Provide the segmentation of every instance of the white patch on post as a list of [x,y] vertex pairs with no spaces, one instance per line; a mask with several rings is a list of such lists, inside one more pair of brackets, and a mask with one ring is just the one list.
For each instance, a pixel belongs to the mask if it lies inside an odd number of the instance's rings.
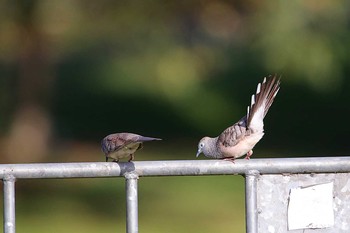
[[322,184],[301,188],[291,189],[290,193],[288,209],[288,230],[305,229],[325,228],[334,226],[333,198],[333,182],[330,183]]
[[270,226],[272,225],[268,226],[268,232],[271,233],[275,233],[275,229],[274,226]]

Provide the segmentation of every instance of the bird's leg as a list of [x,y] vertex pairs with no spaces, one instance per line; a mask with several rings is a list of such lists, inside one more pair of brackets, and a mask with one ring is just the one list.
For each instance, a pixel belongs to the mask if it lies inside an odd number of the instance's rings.
[[253,154],[253,150],[249,150],[251,151],[248,151],[246,156],[245,159],[249,160],[252,154]]
[[227,157],[222,160],[227,161],[229,161],[233,163],[235,163],[235,157]]
[[106,162],[108,162],[108,157],[106,155]]
[[132,161],[134,158],[134,154],[130,154],[130,158],[129,158],[128,162]]
[[119,159],[115,159],[112,161],[118,163],[119,161]]

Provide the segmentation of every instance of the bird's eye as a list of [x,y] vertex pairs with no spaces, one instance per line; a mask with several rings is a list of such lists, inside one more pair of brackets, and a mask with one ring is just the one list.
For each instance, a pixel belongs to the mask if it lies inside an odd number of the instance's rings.
[[204,147],[204,143],[200,143],[199,147],[200,145],[200,148],[202,148]]

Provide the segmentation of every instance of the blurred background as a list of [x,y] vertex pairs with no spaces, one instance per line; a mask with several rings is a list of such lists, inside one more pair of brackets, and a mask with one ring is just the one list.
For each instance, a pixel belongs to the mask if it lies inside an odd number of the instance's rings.
[[[136,160],[195,159],[197,143],[202,136],[216,136],[243,116],[258,82],[271,73],[283,76],[281,89],[265,120],[265,137],[255,148],[253,158],[266,157],[332,156],[349,154],[350,74],[350,3],[346,1],[227,1],[223,0],[169,1],[152,0],[146,1],[131,1],[33,0],[2,0],[0,7],[0,163],[105,161],[100,148],[100,140],[108,134],[116,132],[132,132],[148,136],[164,138],[162,142],[147,143],[144,149],[136,154]],[[141,178],[140,183],[140,232],[244,232],[244,186],[242,177],[232,176]],[[104,179],[42,180],[18,180],[17,185],[17,232],[123,232],[125,228],[124,180],[120,178]]]

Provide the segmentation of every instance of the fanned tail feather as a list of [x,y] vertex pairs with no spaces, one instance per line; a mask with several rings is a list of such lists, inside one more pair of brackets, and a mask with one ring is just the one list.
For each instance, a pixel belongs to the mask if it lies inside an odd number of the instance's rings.
[[267,97],[267,102],[265,107],[264,116],[265,117],[274,100],[274,99],[276,96],[280,88],[280,80],[279,78],[276,82],[276,76],[273,77],[274,80],[272,81],[273,83],[273,85],[270,92],[269,91],[269,95]]
[[262,83],[257,86],[256,94],[252,95],[250,109],[248,105],[247,118],[247,127],[256,130],[263,130],[263,119],[266,115],[274,100],[274,99],[278,92],[280,87],[280,79],[277,79],[276,75],[272,76],[271,74],[266,80],[266,76]]

